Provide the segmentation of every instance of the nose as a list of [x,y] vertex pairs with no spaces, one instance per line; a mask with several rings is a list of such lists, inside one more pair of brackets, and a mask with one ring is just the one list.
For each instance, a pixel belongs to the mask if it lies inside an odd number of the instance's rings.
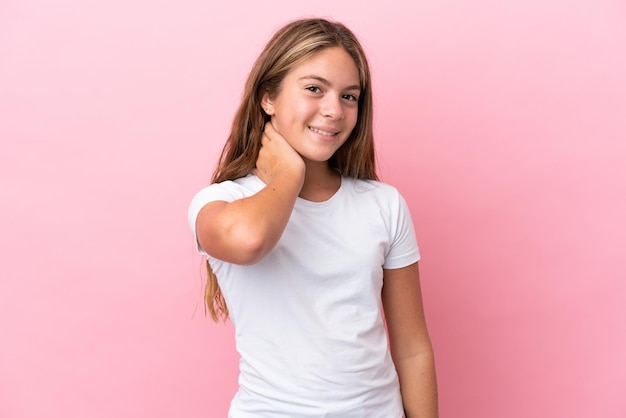
[[338,120],[343,119],[344,116],[342,102],[341,104],[341,99],[338,95],[332,94],[326,94],[322,102],[321,112],[323,116],[332,120]]

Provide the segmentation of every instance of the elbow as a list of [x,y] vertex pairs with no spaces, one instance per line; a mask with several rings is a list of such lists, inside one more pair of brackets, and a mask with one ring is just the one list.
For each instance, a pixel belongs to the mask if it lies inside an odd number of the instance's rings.
[[247,228],[235,228],[230,232],[231,243],[229,247],[231,248],[224,260],[235,264],[246,265],[250,265],[255,264],[261,260],[268,253],[266,240],[262,234]]
[[241,265],[251,265],[260,261],[274,246],[269,244],[266,236],[261,229],[240,223],[238,223],[216,230],[203,230],[199,228],[197,237],[200,245],[206,253],[213,257],[229,263]]
[[391,352],[394,362],[402,362],[408,360],[418,359],[425,362],[434,362],[434,351],[431,343],[429,339],[424,339],[411,345],[405,346],[399,346],[395,344],[391,345]]
[[239,247],[236,251],[236,260],[232,261],[236,264],[245,265],[252,265],[257,263],[263,259],[267,253],[264,249],[263,243],[253,239],[250,239],[246,241],[241,241],[241,245]]

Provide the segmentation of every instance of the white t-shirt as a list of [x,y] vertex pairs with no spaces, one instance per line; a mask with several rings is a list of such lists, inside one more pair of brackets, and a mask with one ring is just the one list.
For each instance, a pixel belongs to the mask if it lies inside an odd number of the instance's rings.
[[[390,355],[381,310],[381,290],[383,282],[383,270],[405,267],[419,260],[419,253],[409,211],[404,200],[395,188],[380,182],[359,180],[343,177],[340,189],[326,202],[313,202],[298,198],[289,221],[278,244],[264,259],[253,265],[235,265],[208,256],[229,309],[230,318],[235,328],[237,350],[240,355],[239,389],[231,404],[229,418],[283,418],[401,418],[403,413],[397,374]],[[202,190],[193,198],[189,211],[189,224],[194,233],[197,214],[206,203],[217,200],[232,201],[252,195],[266,186],[257,176],[249,175],[240,179],[212,185]]]

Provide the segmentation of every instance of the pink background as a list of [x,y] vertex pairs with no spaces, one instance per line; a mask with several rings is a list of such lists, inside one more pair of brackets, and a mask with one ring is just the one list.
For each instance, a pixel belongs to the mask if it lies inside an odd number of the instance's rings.
[[186,224],[186,209],[193,194],[207,183],[227,132],[250,65],[271,34],[286,21],[302,16],[329,16],[347,23],[360,37],[371,61],[375,91],[377,140],[382,178],[402,190],[411,207],[423,255],[421,266],[427,316],[437,355],[442,417],[488,418],[545,417],[626,417],[626,261],[626,6],[622,0],[430,1],[377,2],[321,0],[304,6],[291,1],[242,2],[117,0],[102,2],[61,0],[3,0],[0,9],[0,417],[156,417],[224,417],[236,386],[237,364],[231,325],[213,325],[202,310],[202,268]]

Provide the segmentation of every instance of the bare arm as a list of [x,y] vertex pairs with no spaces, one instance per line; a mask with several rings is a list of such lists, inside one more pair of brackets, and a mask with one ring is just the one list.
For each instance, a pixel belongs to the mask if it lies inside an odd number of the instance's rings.
[[304,161],[274,129],[268,122],[262,140],[262,146],[257,162],[255,173],[266,183],[266,187],[252,196],[231,202],[217,201],[205,205],[198,214],[196,228],[199,243],[208,254],[225,261],[237,264],[252,264],[257,262],[273,249],[280,238],[292,212],[296,199],[303,185],[305,169]]
[[391,353],[398,373],[405,412],[407,418],[438,418],[437,386],[433,351],[424,316],[419,279],[418,265],[415,263],[405,268],[384,270],[384,284],[382,294],[383,305],[389,333]]

